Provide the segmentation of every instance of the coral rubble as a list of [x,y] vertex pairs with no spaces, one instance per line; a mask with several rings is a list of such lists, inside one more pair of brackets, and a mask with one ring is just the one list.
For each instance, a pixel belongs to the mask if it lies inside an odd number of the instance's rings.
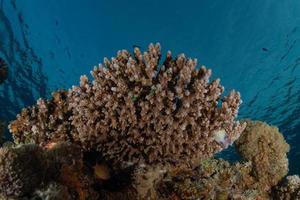
[[[241,200],[288,199],[299,198],[299,176],[286,177],[288,170],[287,154],[289,146],[277,128],[262,122],[249,120],[241,122],[235,120],[241,101],[239,92],[231,91],[228,96],[221,96],[224,90],[219,80],[208,81],[212,72],[204,67],[197,69],[197,61],[186,57],[182,54],[174,58],[169,51],[165,59],[161,62],[160,44],[150,44],[148,50],[143,53],[136,47],[133,54],[125,50],[119,51],[116,57],[109,60],[105,58],[104,63],[91,72],[94,80],[90,81],[85,75],[80,78],[80,85],[67,90],[55,91],[50,100],[39,99],[36,105],[24,109],[9,126],[15,145],[5,146],[0,149],[0,196],[4,199],[69,199],[92,200],[96,199],[143,200],[179,200],[214,199],[218,200],[233,199]],[[241,162],[231,163],[221,159],[214,159],[213,155],[234,143],[242,158]]]

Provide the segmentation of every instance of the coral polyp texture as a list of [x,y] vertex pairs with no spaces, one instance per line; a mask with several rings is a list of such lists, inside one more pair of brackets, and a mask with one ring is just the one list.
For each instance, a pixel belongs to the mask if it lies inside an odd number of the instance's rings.
[[10,129],[16,141],[22,143],[29,141],[41,144],[47,143],[53,140],[67,140],[79,143],[84,150],[95,149],[102,153],[105,158],[113,163],[114,167],[123,168],[138,164],[154,165],[158,163],[179,167],[192,167],[198,164],[201,160],[209,157],[225,148],[236,140],[246,126],[235,120],[241,101],[239,92],[231,91],[228,96],[220,97],[224,90],[220,83],[220,79],[209,81],[212,71],[203,67],[197,70],[197,59],[186,58],[183,54],[173,58],[170,51],[161,63],[161,49],[159,44],[150,44],[148,50],[143,53],[136,47],[133,54],[125,50],[119,51],[116,57],[111,60],[104,58],[104,64],[94,68],[91,74],[95,80],[89,81],[86,75],[80,78],[80,85],[72,87],[66,94],[59,97],[54,96],[51,101],[39,100],[37,105],[22,111],[15,121],[10,124]]
[[286,155],[288,152],[290,147],[285,141],[282,134],[279,131],[277,127],[271,126],[263,122],[257,121],[247,121],[247,126],[243,134],[236,142],[236,146],[237,150],[242,157],[246,160],[251,161],[254,166],[253,174],[257,177],[259,183],[263,186],[265,190],[270,190],[270,188],[278,183],[288,172],[288,159]]
[[51,142],[62,141],[68,141],[71,137],[67,136],[71,131],[70,123],[68,120],[72,112],[68,110],[68,106],[67,91],[60,90],[52,93],[52,99],[48,100],[38,99],[36,105],[29,108],[23,108],[22,112],[18,115],[16,120],[9,125],[10,130],[13,134],[14,139],[16,143],[33,143],[43,145],[45,145]]

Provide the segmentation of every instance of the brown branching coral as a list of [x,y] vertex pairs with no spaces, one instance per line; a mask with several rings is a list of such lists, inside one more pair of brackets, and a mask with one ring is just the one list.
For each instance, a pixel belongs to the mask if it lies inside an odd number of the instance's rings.
[[[224,90],[217,79],[209,83],[211,71],[203,67],[197,71],[196,66],[196,60],[187,59],[183,54],[174,59],[169,51],[162,65],[158,64],[161,56],[159,44],[155,45],[150,44],[148,51],[143,54],[136,47],[133,56],[126,50],[119,51],[117,57],[111,60],[105,59],[104,66],[96,67],[92,72],[94,82],[89,82],[86,76],[81,77],[80,86],[70,89],[66,98],[66,92],[55,93],[54,98],[49,101],[39,100],[37,105],[31,108],[23,110],[16,120],[10,124],[10,129],[16,141],[21,142],[32,141],[39,144],[48,142],[52,140],[73,140],[80,143],[85,149],[94,148],[100,151],[108,160],[112,160],[116,166],[126,167],[131,164],[140,163],[150,164],[163,162],[178,165],[195,164],[203,158],[209,157],[232,143],[239,135],[245,126],[234,120],[241,102],[239,92],[232,91],[226,98],[219,97]],[[218,104],[221,99],[222,104]]]
[[13,121],[9,126],[10,131],[13,133],[14,142],[18,143],[33,143],[41,145],[45,145],[51,141],[52,142],[61,141],[59,142],[69,141],[71,137],[68,136],[71,128],[68,120],[71,113],[68,109],[67,91],[60,90],[62,91],[53,92],[51,100],[38,99],[37,104],[29,108],[24,108],[21,113],[17,115],[17,120]]
[[253,173],[264,190],[269,190],[273,186],[277,184],[288,172],[288,162],[287,153],[289,150],[289,146],[284,139],[282,134],[279,131],[277,127],[271,126],[263,122],[257,121],[247,121],[247,126],[244,132],[240,138],[235,142],[237,149],[241,156],[245,159],[252,162],[253,166]]
[[[194,168],[204,159],[209,157],[225,148],[236,140],[246,125],[235,120],[241,101],[239,92],[232,91],[228,96],[220,97],[224,90],[220,83],[220,79],[209,81],[211,70],[204,68],[196,69],[197,60],[188,58],[181,54],[174,59],[169,51],[164,61],[160,65],[161,53],[159,44],[150,44],[148,50],[142,54],[138,48],[134,48],[134,55],[125,50],[119,51],[116,57],[109,60],[104,58],[104,66],[95,67],[91,73],[94,79],[91,83],[85,75],[81,77],[80,86],[75,86],[68,91],[59,91],[53,94],[52,100],[38,100],[37,105],[23,110],[9,126],[16,143],[32,142],[44,146],[50,143],[60,141],[70,141],[80,145],[85,151],[96,150],[102,154],[105,159],[111,163],[114,169],[121,170],[133,165],[137,167],[136,171],[142,170],[148,175],[154,174],[159,176],[170,169]],[[139,183],[138,192],[153,185],[153,180],[147,175],[144,179],[139,176],[135,176],[135,181]]]
[[[104,59],[104,65],[97,67],[91,72],[95,79],[90,83],[85,75],[81,77],[80,86],[72,88],[69,92],[69,107],[72,112],[71,120],[74,127],[72,135],[75,141],[79,141],[84,148],[97,148],[108,160],[112,160],[117,167],[126,167],[132,164],[141,163],[150,164],[165,163],[175,165],[195,165],[202,159],[210,156],[226,147],[236,139],[244,128],[244,124],[234,121],[240,104],[240,96],[238,92],[232,91],[226,98],[219,97],[224,90],[217,79],[209,83],[210,71],[204,67],[196,69],[197,60],[186,58],[183,54],[173,59],[169,51],[161,66],[160,62],[161,54],[159,44],[150,44],[148,51],[142,54],[138,48],[134,48],[134,55],[125,50],[119,51],[117,56],[111,60]],[[222,103],[218,104],[220,99]]]

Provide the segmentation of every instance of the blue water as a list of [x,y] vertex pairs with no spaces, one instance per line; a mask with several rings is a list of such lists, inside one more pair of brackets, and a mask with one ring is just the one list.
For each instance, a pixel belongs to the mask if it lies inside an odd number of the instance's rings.
[[74,84],[78,84],[79,76],[84,73],[88,74],[94,65],[102,62],[103,57],[113,57],[118,49],[131,49],[134,44],[145,48],[151,42],[160,42],[164,51],[171,49],[174,54],[184,52],[187,56],[198,58],[198,62],[213,69],[213,77],[220,77],[227,93],[232,88],[241,91],[243,102],[240,112],[240,118],[259,119],[278,126],[291,146],[289,155],[290,163],[290,174],[300,173],[300,0],[263,0],[259,1],[245,0],[199,0],[173,1],[145,0],[117,1],[109,0],[105,1],[101,0],[1,0],[0,5],[0,56],[9,62],[10,70],[10,78],[5,84],[0,86],[0,119],[12,120],[22,107],[33,104],[38,97],[48,97],[52,91],[61,88],[68,88]]

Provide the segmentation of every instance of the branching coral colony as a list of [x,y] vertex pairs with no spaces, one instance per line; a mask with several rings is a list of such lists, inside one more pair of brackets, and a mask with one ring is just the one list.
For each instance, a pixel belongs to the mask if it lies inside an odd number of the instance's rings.
[[[116,57],[109,60],[105,58],[104,63],[90,72],[95,80],[89,81],[86,75],[81,77],[79,86],[75,86],[67,91],[63,90],[54,92],[50,100],[39,99],[36,105],[24,109],[9,126],[14,139],[15,145],[4,145],[0,151],[0,194],[3,199],[158,199],[164,200],[195,199],[300,199],[300,180],[298,176],[289,177],[285,180],[288,169],[288,161],[286,156],[289,146],[277,129],[261,122],[245,121],[241,123],[235,120],[241,100],[238,92],[232,91],[228,96],[220,97],[224,90],[219,80],[208,81],[212,71],[203,67],[197,70],[197,60],[184,57],[183,53],[174,59],[169,51],[164,61],[160,63],[161,55],[160,44],[150,44],[148,50],[143,53],[136,47],[133,54],[125,50],[119,51]],[[244,161],[232,164],[223,160],[211,158],[214,154],[228,147],[234,142]]]

